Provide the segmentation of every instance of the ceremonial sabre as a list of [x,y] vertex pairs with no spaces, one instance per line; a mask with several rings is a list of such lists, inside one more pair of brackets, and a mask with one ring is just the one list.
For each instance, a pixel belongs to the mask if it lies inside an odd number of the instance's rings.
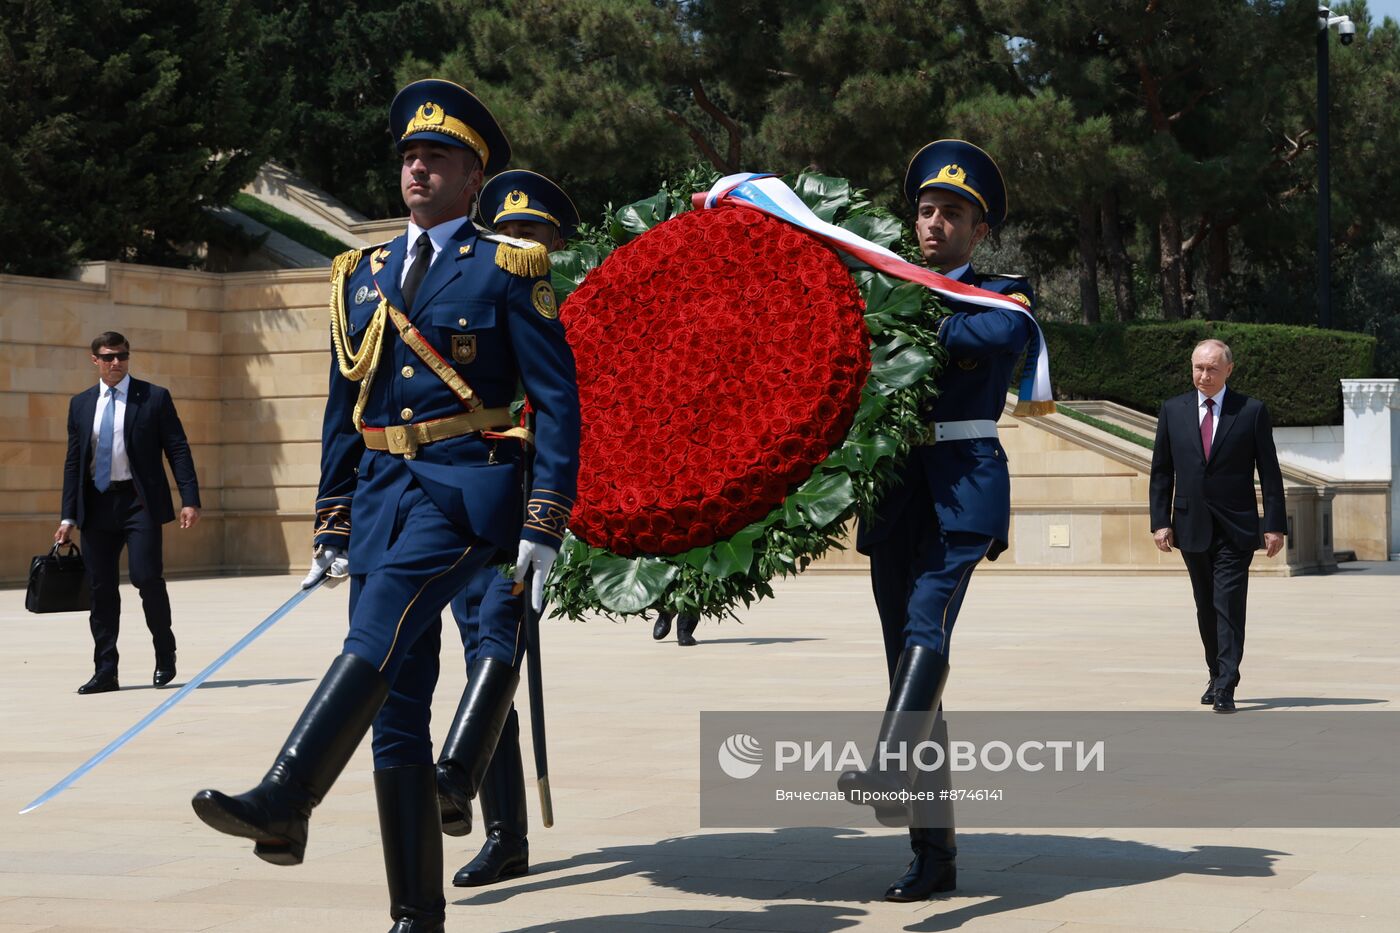
[[21,810],[20,815],[33,811],[62,792],[140,733],[237,655],[264,632],[286,615],[328,578],[323,574],[313,584],[300,590],[221,655],[192,678],[177,691],[139,721]]
[[547,828],[551,828],[554,821],[548,772],[540,648],[539,620],[542,613],[534,611],[528,588],[524,597],[525,626],[527,645],[527,677],[531,714],[531,729],[538,788],[540,797],[542,823]]
[[[552,797],[549,784],[540,647],[539,623],[542,612],[536,612],[531,602],[533,569],[522,583],[514,586],[512,592],[522,595],[526,646],[526,666],[527,690],[529,699],[532,742],[543,825],[547,828],[554,826]],[[522,480],[525,522],[529,520],[528,502],[533,482],[533,450],[526,449],[523,463]],[[533,413],[526,409],[525,426],[533,434],[534,422]]]

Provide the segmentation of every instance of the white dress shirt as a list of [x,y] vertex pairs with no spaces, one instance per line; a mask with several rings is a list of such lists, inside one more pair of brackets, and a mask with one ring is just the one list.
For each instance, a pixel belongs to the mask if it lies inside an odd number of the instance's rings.
[[450,238],[455,235],[468,218],[464,216],[443,222],[425,230],[411,220],[408,225],[407,235],[408,249],[400,276],[399,284],[401,288],[413,263],[417,257],[417,246],[420,235],[425,232],[428,234],[434,251],[430,266],[442,252]]
[[[129,374],[113,388],[116,394],[115,401],[113,443],[110,479],[114,482],[132,480],[132,474],[124,440],[124,423],[126,404],[130,389],[131,378]],[[100,394],[95,412],[91,439],[93,455],[91,463],[95,464],[96,454],[103,414],[107,405],[111,404],[108,398],[108,387],[100,381],[99,386]]]
[[[112,482],[132,480],[132,475],[124,439],[124,422],[131,381],[129,373],[115,387],[115,405],[113,429],[113,443],[110,478]],[[89,470],[95,469],[96,457],[104,411],[113,402],[109,397],[109,388],[104,382],[98,381],[99,394],[94,414],[90,439],[92,455],[89,461]],[[60,524],[71,525],[76,524],[75,518],[65,517]]]
[[[1214,396],[1208,396],[1215,401],[1211,415],[1212,419],[1211,429],[1212,443],[1217,433],[1222,402],[1227,388],[1223,386]],[[1203,422],[1207,412],[1205,403],[1207,398],[1198,388],[1198,426]]]

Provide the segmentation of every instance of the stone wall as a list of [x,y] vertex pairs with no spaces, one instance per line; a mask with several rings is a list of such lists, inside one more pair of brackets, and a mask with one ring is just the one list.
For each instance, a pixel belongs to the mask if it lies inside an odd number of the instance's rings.
[[[204,511],[202,524],[188,532],[166,525],[166,564],[171,575],[286,571],[304,566],[309,556],[311,512],[318,473],[320,421],[329,364],[327,353],[327,277],[325,269],[215,274],[106,263],[85,267],[79,282],[0,276],[0,389],[0,583],[22,583],[31,556],[47,549],[59,518],[68,398],[97,381],[87,348],[92,337],[108,328],[122,332],[132,341],[132,374],[170,388],[190,439],[201,484]],[[999,571],[1104,573],[1183,572],[1178,554],[1161,555],[1152,545],[1147,512],[1148,451],[1060,415],[1022,420],[1006,415],[1000,425],[1012,468],[1013,515],[1010,549],[987,568]],[[1331,489],[1290,481],[1287,506],[1296,530],[1288,551],[1273,560],[1255,559],[1256,573],[1303,573],[1330,566]],[[817,566],[827,570],[860,570],[865,560],[850,549],[830,555]],[[1349,526],[1360,524],[1374,507],[1360,497]],[[1371,496],[1383,502],[1391,487],[1381,482]],[[1382,552],[1389,527],[1373,532]]]
[[284,570],[306,562],[319,447],[320,413],[326,380],[326,270],[303,270],[224,275],[106,263],[86,266],[77,282],[0,275],[0,349],[8,365],[0,368],[0,531],[0,582],[17,583],[25,578],[30,557],[47,549],[59,518],[68,399],[97,381],[88,346],[93,336],[108,329],[126,334],[132,345],[131,374],[170,388],[189,438],[200,482],[204,509],[201,524],[189,532],[165,525],[167,571],[172,575]]

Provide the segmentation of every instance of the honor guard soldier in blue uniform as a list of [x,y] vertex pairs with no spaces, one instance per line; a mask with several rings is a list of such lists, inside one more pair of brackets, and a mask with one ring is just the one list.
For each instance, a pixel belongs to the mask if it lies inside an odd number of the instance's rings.
[[[349,631],[343,646],[260,785],[238,796],[203,790],[192,801],[199,818],[223,833],[255,839],[254,853],[273,864],[298,864],[303,858],[310,813],[328,791],[372,723],[375,779],[395,933],[435,933],[445,926],[441,830],[429,722],[443,608],[486,566],[514,554],[518,580],[531,568],[540,582],[547,574],[565,530],[576,487],[579,417],[575,367],[558,315],[544,246],[480,233],[468,218],[485,173],[500,171],[510,158],[507,140],[487,108],[466,90],[450,82],[426,79],[401,89],[390,107],[390,127],[402,157],[401,188],[412,218],[407,233],[378,248],[342,254],[332,265],[331,333],[334,350],[325,418],[313,566],[304,586],[324,575],[351,577]],[[522,509],[522,443],[508,411],[520,383],[536,409],[534,487]],[[452,761],[445,774],[469,798],[469,775]]]
[[[946,729],[938,712],[947,678],[950,636],[974,568],[983,558],[994,559],[1007,547],[1010,512],[1008,460],[995,428],[1016,362],[1038,330],[1027,313],[953,301],[937,332],[949,360],[938,380],[939,395],[925,415],[926,435],[913,446],[899,477],[879,503],[874,519],[859,528],[857,548],[870,557],[873,591],[882,625],[891,692],[879,741],[894,749],[902,741],[912,745],[931,737],[946,747]],[[1030,308],[1033,302],[1031,287],[1020,277],[977,273],[971,265],[973,250],[1005,216],[1007,199],[1003,178],[992,158],[979,148],[961,140],[939,140],[924,147],[912,158],[905,179],[905,193],[915,212],[915,233],[926,264],[956,281],[1008,295]],[[909,825],[915,857],[909,869],[886,893],[886,900],[912,901],[955,888],[955,848],[950,808],[908,810],[903,804],[876,805],[877,817],[890,825]],[[863,794],[946,788],[946,768],[911,782],[901,773],[876,769],[845,773],[838,784],[855,803]]]
[[[517,594],[512,580],[490,566],[481,569],[451,603],[466,657],[469,687],[440,754],[445,763],[454,758],[467,762],[466,774],[479,776],[473,785],[478,791],[486,837],[478,855],[456,873],[452,884],[461,887],[481,886],[528,873],[527,815],[518,716],[511,702],[525,648],[522,636],[523,594]],[[523,169],[498,174],[483,187],[479,200],[482,218],[496,233],[541,244],[551,252],[560,250],[577,229],[578,211],[562,189],[543,176]],[[443,832],[456,836],[471,832],[470,799],[453,799],[450,782],[443,787]],[[499,736],[495,740],[475,738],[485,731]]]

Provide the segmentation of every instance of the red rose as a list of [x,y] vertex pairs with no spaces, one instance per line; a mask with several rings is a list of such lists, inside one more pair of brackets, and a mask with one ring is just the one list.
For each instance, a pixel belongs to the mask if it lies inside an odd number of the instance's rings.
[[716,526],[732,511],[726,501],[717,497],[707,497],[700,505],[698,520],[707,525]]

